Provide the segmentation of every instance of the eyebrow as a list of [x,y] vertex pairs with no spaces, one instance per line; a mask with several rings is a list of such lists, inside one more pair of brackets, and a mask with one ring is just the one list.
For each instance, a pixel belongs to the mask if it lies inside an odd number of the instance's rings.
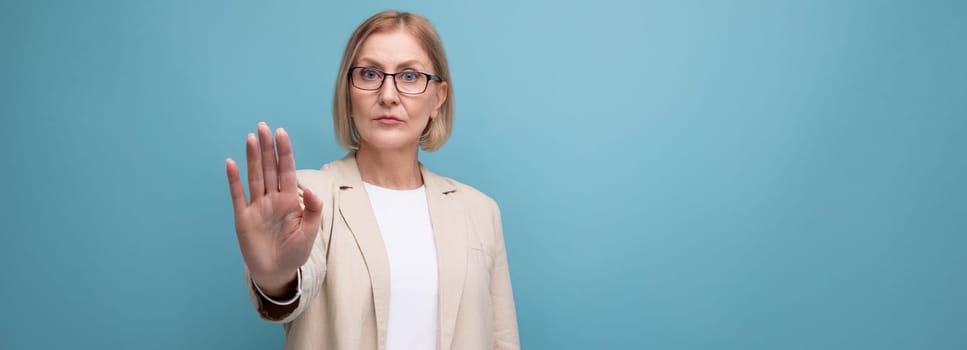
[[[420,69],[425,69],[425,66],[418,60],[414,59],[410,59],[399,63],[397,67],[403,69],[410,68],[414,68],[420,67]],[[375,60],[370,58],[362,57],[364,58],[359,58],[356,65],[372,66],[381,69],[386,69],[388,68]]]

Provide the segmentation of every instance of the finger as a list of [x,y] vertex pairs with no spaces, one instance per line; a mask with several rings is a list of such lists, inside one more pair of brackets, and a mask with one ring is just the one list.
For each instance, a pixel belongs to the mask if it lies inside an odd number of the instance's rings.
[[278,148],[278,166],[280,185],[279,187],[281,192],[292,191],[296,190],[298,181],[296,174],[294,157],[292,149],[291,141],[284,129],[280,128],[276,132],[276,141]]
[[254,134],[249,133],[246,140],[246,148],[247,168],[249,187],[249,193],[251,201],[254,202],[261,198],[264,192],[264,184],[263,180],[261,156],[260,157],[258,142]]
[[317,196],[308,188],[306,188],[303,193],[303,197],[304,209],[302,219],[302,225],[305,230],[313,230],[310,232],[306,231],[307,234],[314,234],[319,229],[322,219],[322,210],[323,204],[321,199]]
[[246,200],[243,186],[241,182],[238,167],[234,160],[229,157],[226,161],[226,169],[230,192],[233,204],[233,208],[236,214],[240,212],[246,205]]
[[261,151],[262,167],[264,183],[264,189],[265,193],[278,192],[278,179],[276,154],[272,134],[267,124],[263,122],[258,125],[258,134]]

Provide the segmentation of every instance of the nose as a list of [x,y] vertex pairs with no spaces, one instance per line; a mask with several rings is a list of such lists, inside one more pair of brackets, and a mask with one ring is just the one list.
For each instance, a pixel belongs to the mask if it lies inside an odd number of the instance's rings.
[[[384,76],[384,80],[382,85],[379,91],[379,100],[380,104],[386,106],[390,106],[399,104],[399,95],[398,90],[396,85],[395,76],[388,75]],[[386,79],[390,80],[387,83]]]

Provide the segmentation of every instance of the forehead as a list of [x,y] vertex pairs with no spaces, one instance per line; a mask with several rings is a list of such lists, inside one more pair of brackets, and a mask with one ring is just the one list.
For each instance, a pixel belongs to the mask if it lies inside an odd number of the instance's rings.
[[428,55],[415,37],[406,31],[397,30],[395,31],[375,33],[364,40],[359,49],[354,64],[364,65],[371,65],[388,70],[395,70],[403,68],[414,68],[426,70],[430,69],[432,65]]

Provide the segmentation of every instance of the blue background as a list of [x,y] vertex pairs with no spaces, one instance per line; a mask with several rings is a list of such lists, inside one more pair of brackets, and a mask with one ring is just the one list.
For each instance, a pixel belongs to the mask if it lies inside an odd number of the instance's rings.
[[474,186],[496,198],[502,207],[523,347],[532,349],[967,349],[967,156],[967,5],[953,1],[593,1],[564,6],[560,1],[472,1],[468,2],[174,1],[4,1],[0,7],[1,185],[0,287],[0,349],[258,349],[282,347],[281,327],[259,321],[247,298],[224,171],[224,158],[244,159],[244,136],[263,120],[292,134],[299,168],[316,168],[343,155],[331,132],[331,96],[342,48],[356,24],[379,9],[400,8],[427,15],[441,32],[451,63],[457,110],[454,137],[441,151],[421,156],[430,169]]

